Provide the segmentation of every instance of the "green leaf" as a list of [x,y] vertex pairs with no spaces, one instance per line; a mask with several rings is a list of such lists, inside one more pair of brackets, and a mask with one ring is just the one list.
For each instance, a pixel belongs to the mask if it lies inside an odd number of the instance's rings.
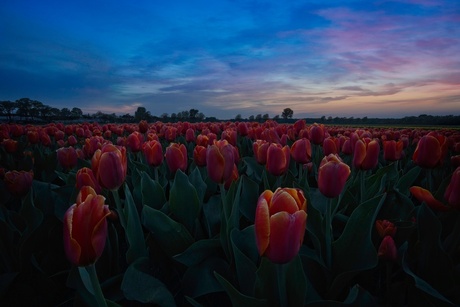
[[409,189],[413,184],[419,175],[421,171],[421,167],[415,166],[405,174],[402,176],[400,178],[397,182],[395,186],[395,190],[396,189],[400,192],[405,195],[409,195]]
[[166,202],[166,198],[165,193],[163,188],[159,182],[151,179],[147,172],[142,172],[141,177],[141,184],[142,204],[149,206],[155,209],[161,209]]
[[260,195],[259,192],[259,184],[246,176],[241,176],[242,184],[241,198],[240,207],[240,211],[249,221],[254,222],[255,218],[255,213],[258,199]]
[[249,307],[258,306],[262,307],[267,306],[267,301],[263,299],[259,299],[245,295],[243,294],[233,287],[233,285],[220,275],[216,272],[214,272],[214,275],[225,290],[229,296],[231,300],[233,306],[240,306],[244,307],[245,306]]
[[184,289],[184,294],[194,298],[211,293],[222,292],[223,288],[214,275],[214,271],[222,275],[226,276],[228,275],[229,267],[228,263],[222,257],[210,257],[196,265],[188,268],[184,274],[182,280],[182,285]]
[[286,277],[286,288],[288,303],[289,306],[304,306],[306,297],[307,289],[307,281],[304,272],[300,256],[298,254],[291,262],[287,264]]
[[219,256],[219,253],[222,251],[219,239],[208,239],[204,240],[200,240],[195,242],[183,252],[179,254],[174,256],[175,260],[189,267],[197,264],[212,256]]
[[150,263],[148,258],[139,258],[129,266],[124,275],[121,288],[126,299],[131,300],[135,300],[142,303],[156,304],[160,306],[176,306],[173,296],[164,284],[159,280],[151,275],[150,268]]
[[257,267],[255,263],[258,259],[258,253],[255,242],[254,226],[252,225],[243,230],[233,229],[231,233],[231,242],[232,244],[238,281],[241,291],[247,295],[252,294],[254,286]]
[[21,242],[25,242],[28,238],[41,224],[43,220],[43,215],[42,211],[36,208],[34,202],[32,195],[34,190],[32,188],[28,193],[23,199],[21,208],[19,212],[20,216],[26,221],[27,227],[23,233],[21,238]]
[[197,166],[192,172],[189,176],[189,180],[190,182],[195,188],[197,192],[198,198],[201,205],[203,203],[206,192],[207,186],[203,179],[201,175],[200,169]]
[[180,170],[178,170],[175,175],[174,183],[172,185],[170,192],[169,201],[169,205],[172,212],[177,219],[182,223],[188,227],[188,229],[192,229],[195,224],[195,220],[197,217],[200,210],[200,203],[197,192],[195,188],[189,181],[188,177]]
[[146,248],[144,236],[139,216],[130,191],[128,185],[124,184],[125,201],[124,214],[126,218],[126,227],[125,231],[127,239],[129,246],[126,256],[128,263],[131,263],[137,259],[148,255]]
[[173,220],[160,211],[146,206],[144,206],[142,213],[142,223],[151,233],[153,237],[160,245],[167,255],[172,256],[179,254],[186,250],[189,246],[193,244],[194,239],[185,227],[185,226]]

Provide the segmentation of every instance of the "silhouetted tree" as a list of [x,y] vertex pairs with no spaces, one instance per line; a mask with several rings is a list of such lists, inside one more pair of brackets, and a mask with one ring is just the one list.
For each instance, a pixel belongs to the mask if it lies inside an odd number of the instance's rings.
[[191,110],[190,108],[189,114],[189,118],[191,119],[195,119],[196,116],[199,112],[199,110],[192,108]]
[[1,114],[8,117],[8,121],[10,121],[12,120],[12,116],[17,107],[17,105],[15,102],[9,101],[1,101],[0,104],[0,114]]
[[281,115],[283,118],[284,119],[292,118],[294,113],[292,109],[290,108],[285,108],[282,113]]
[[71,116],[76,119],[78,119],[82,117],[83,113],[81,109],[77,107],[73,107],[71,111]]
[[147,108],[143,107],[138,107],[136,111],[135,112],[134,117],[136,122],[138,122],[142,120],[148,120],[150,117],[150,112],[145,109]]
[[263,120],[265,121],[269,119],[269,114],[264,114],[262,117]]

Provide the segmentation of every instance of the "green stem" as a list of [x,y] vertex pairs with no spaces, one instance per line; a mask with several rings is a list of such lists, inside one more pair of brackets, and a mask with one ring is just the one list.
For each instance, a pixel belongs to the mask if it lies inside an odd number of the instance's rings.
[[392,269],[393,263],[390,261],[386,261],[385,266],[386,264],[386,301],[387,305],[389,305],[391,298],[391,288],[390,290],[391,281]]
[[278,295],[279,297],[279,306],[282,307],[288,306],[288,302],[286,292],[286,277],[284,264],[276,264],[277,276]]
[[155,181],[157,181],[158,183],[159,178],[158,169],[159,168],[155,166],[153,167],[154,169],[154,177]]
[[303,166],[300,162],[299,165],[298,170],[299,168],[298,173],[299,182],[301,182],[302,178],[302,170]]
[[360,177],[360,204],[364,202],[365,201],[364,197],[365,189],[365,171],[361,170],[359,171]]
[[427,184],[427,188],[433,195],[434,193],[433,186],[432,171],[431,169],[427,169],[426,172]]
[[95,263],[90,265],[86,266],[86,269],[90,277],[90,278],[94,293],[93,293],[95,298],[97,302],[97,306],[107,306],[106,300],[105,299],[98,279],[97,274],[95,267]]
[[118,189],[114,189],[116,190],[111,190],[115,203],[117,212],[118,212],[120,222],[123,228],[125,229],[126,223],[124,212],[123,207],[122,209],[121,201],[119,196]]
[[223,211],[225,215],[226,220],[228,220],[230,214],[231,213],[227,211],[226,198],[226,192],[225,188],[224,183],[220,183],[219,186],[220,191],[221,195],[221,199],[223,208]]
[[326,217],[325,230],[325,238],[326,256],[325,254],[326,260],[326,264],[329,269],[331,269],[332,257],[332,245],[333,237],[332,239],[333,234],[332,229],[332,217],[331,208],[333,199],[332,198],[328,198],[328,202],[326,208],[325,219]]

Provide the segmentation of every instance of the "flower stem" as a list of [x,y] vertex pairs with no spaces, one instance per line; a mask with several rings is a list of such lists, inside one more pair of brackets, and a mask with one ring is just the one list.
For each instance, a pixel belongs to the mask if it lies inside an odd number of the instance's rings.
[[282,307],[288,306],[287,296],[286,295],[286,277],[284,264],[276,264],[277,274],[277,282],[278,290],[279,302],[279,306]]
[[120,222],[123,228],[125,229],[126,223],[124,212],[123,207],[122,209],[121,201],[119,196],[118,189],[113,189],[115,190],[111,190],[115,202],[116,208],[116,209],[118,212]]
[[332,217],[331,208],[333,199],[332,198],[328,198],[328,202],[326,206],[326,211],[325,215],[326,220],[325,225],[325,241],[326,254],[325,256],[326,260],[326,264],[329,269],[331,269],[332,255],[332,242],[333,240],[332,235],[333,237],[332,228]]
[[106,300],[105,299],[98,279],[97,274],[95,267],[94,263],[85,267],[90,277],[91,282],[94,292],[94,296],[97,302],[97,306],[107,306]]
[[359,171],[360,177],[360,204],[364,202],[365,198],[364,196],[365,190],[365,172],[362,170]]

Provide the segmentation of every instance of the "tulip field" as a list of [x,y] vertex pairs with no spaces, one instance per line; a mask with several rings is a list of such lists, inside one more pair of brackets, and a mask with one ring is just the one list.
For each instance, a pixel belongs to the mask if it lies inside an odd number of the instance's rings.
[[0,306],[385,306],[460,306],[460,130],[456,128],[419,128],[330,126],[298,120],[292,125],[269,120],[265,122],[142,122],[132,124],[54,123],[42,125],[0,123]]

